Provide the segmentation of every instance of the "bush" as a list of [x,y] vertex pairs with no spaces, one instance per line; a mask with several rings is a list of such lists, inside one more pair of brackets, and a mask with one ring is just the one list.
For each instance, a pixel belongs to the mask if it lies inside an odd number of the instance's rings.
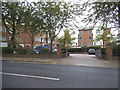
[[12,54],[14,50],[12,49],[14,48],[8,47],[2,47],[2,53],[5,54]]
[[113,55],[115,56],[119,56],[120,54],[120,45],[116,46],[114,46],[112,50],[113,50]]
[[68,49],[64,47],[61,48],[61,52],[62,54],[66,53],[66,52]]
[[14,51],[18,54],[27,54],[28,53],[28,49],[27,48],[19,47],[17,48],[15,48]]
[[102,56],[103,55],[105,55],[105,48],[100,48]]
[[49,49],[47,48],[40,48],[41,51],[39,52],[42,54],[48,54],[49,53]]
[[68,49],[68,52],[81,52],[83,50],[80,48],[72,48]]

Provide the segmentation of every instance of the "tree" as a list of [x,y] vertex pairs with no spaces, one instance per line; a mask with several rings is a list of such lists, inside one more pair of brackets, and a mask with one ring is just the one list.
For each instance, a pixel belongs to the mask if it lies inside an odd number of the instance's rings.
[[38,12],[39,13],[37,9],[36,11],[35,4],[35,3],[24,2],[23,4],[24,10],[24,15],[22,19],[24,20],[22,20],[24,25],[22,25],[26,28],[25,29],[24,31],[29,34],[29,35],[31,38],[31,47],[33,48],[34,45],[35,35],[40,33],[41,30],[43,25],[43,19],[39,18]]
[[59,43],[63,43],[64,48],[65,47],[68,47],[75,42],[72,41],[76,39],[71,37],[72,35],[72,33],[70,34],[69,30],[65,30],[64,32],[64,36],[63,36],[58,39],[55,40]]
[[104,30],[108,30],[106,29],[103,30],[103,32],[104,33],[100,34],[97,35],[95,40],[93,41],[101,41],[102,39],[103,43],[103,46],[105,49],[106,45],[107,44],[111,42],[114,35],[112,33],[111,34],[109,30],[109,32],[105,32]]
[[[96,2],[88,3],[88,2],[84,4],[84,10],[85,8],[87,12],[88,11],[87,15],[83,20],[83,22],[87,22],[87,23],[86,27],[88,24],[92,24],[93,29],[97,24],[99,24],[99,28],[103,27],[107,28],[110,27],[108,28],[113,27],[119,27],[120,29],[120,2]],[[87,11],[88,7],[90,7],[89,11],[88,9]],[[110,26],[113,24],[114,24],[114,26]]]
[[20,2],[2,2],[2,23],[8,33],[10,34],[11,38],[11,47],[14,48],[16,47],[15,36],[18,32],[19,34],[19,26],[20,26],[22,22],[21,20],[23,13],[22,15],[23,11],[23,10],[20,4]]
[[52,53],[52,48],[54,39],[55,39],[62,29],[67,21],[69,17],[69,11],[66,3],[64,2],[45,2],[42,4],[42,8],[41,6],[40,10],[43,14],[42,15],[44,16],[42,16],[44,19],[44,28],[46,31],[47,29],[49,34],[50,40],[50,53]]

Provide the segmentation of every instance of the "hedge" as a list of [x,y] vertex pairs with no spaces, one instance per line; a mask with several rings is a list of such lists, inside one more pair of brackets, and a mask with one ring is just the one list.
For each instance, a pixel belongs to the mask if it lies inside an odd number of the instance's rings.
[[120,45],[116,46],[115,46],[112,48],[113,52],[113,56],[120,56]]
[[14,50],[12,49],[14,48],[6,47],[2,47],[2,54],[12,54]]
[[41,51],[39,52],[42,54],[48,54],[49,53],[49,49],[47,48],[40,48]]
[[27,54],[28,53],[28,49],[27,48],[19,47],[17,48],[15,48],[14,51],[18,54]]
[[68,52],[82,52],[82,49],[80,48],[72,48],[68,49]]

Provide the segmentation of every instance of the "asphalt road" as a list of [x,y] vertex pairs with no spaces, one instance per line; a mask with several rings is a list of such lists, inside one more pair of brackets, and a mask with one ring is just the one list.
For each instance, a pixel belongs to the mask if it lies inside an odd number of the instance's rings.
[[77,66],[69,65],[57,65],[43,64],[27,63],[3,62],[2,67],[3,70],[2,79],[3,80],[2,85],[3,88],[118,88],[118,69],[116,68],[108,68],[90,67]]

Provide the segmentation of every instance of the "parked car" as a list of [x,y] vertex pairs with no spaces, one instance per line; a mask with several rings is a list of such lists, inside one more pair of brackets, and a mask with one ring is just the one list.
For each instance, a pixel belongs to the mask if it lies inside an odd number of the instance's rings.
[[34,47],[34,49],[35,53],[41,53],[43,48],[49,49],[49,47],[47,46],[38,46]]
[[[49,53],[50,49],[50,47],[48,46],[36,46],[34,49],[35,53],[43,53],[43,49],[44,49],[44,53],[47,52],[45,53]],[[52,50],[52,54],[56,54],[56,49],[53,48]],[[47,51],[46,52],[46,50],[47,50]]]
[[89,49],[88,52],[88,54],[95,54],[96,50],[95,52],[95,49]]

